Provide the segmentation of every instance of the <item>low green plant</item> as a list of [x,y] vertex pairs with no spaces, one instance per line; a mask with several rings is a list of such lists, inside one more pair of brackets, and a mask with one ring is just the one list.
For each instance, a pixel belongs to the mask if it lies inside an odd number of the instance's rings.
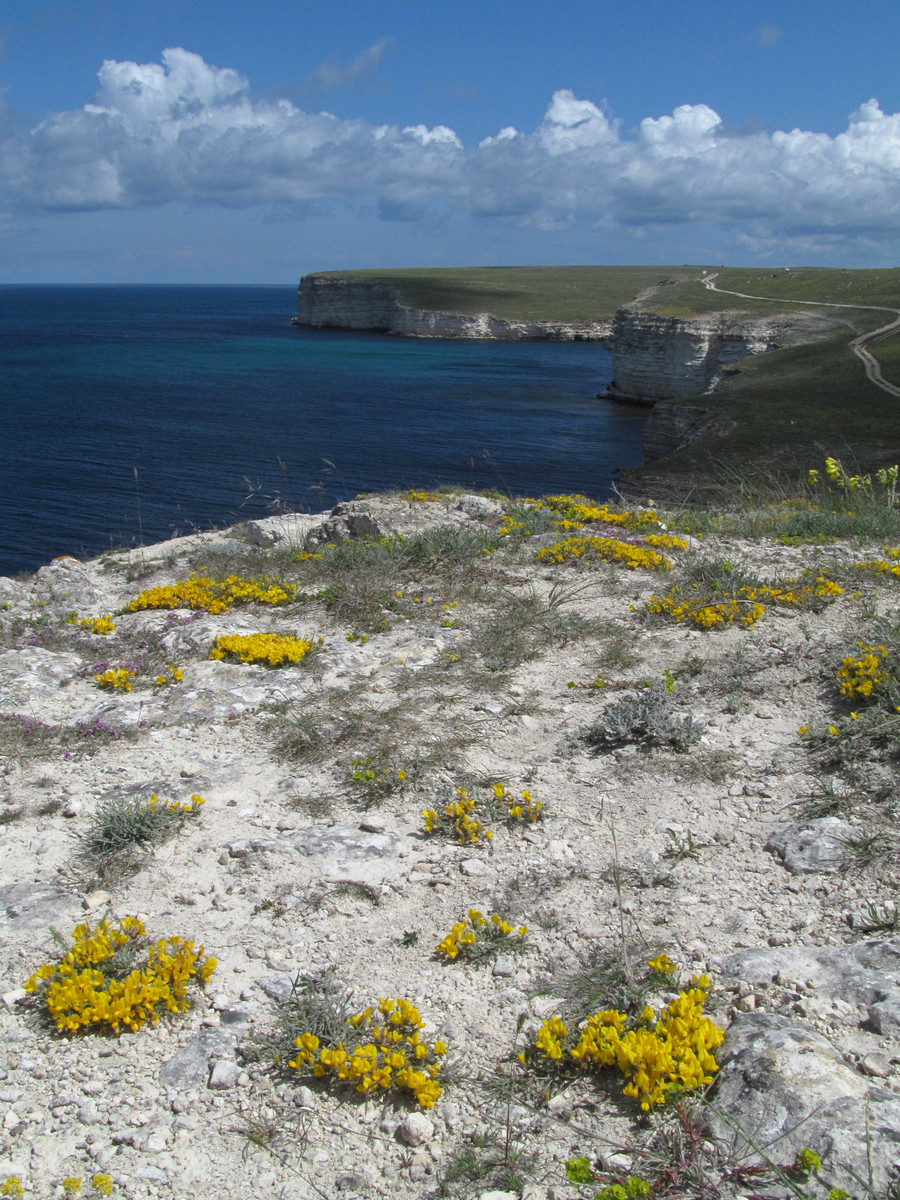
[[255,1033],[247,1044],[248,1053],[253,1057],[286,1071],[296,1048],[296,1040],[302,1033],[313,1033],[324,1045],[336,1045],[344,1035],[348,1016],[351,1011],[351,992],[339,979],[336,968],[332,966],[318,973],[297,973],[292,979],[289,993],[276,1001],[274,1028]]
[[612,703],[583,734],[583,740],[590,746],[598,750],[610,750],[629,743],[638,743],[648,746],[670,745],[679,752],[685,752],[702,736],[703,726],[690,715],[678,719],[673,712],[671,693],[664,683],[654,683],[650,688],[627,695]]
[[155,847],[182,828],[186,821],[198,819],[205,800],[197,794],[193,794],[188,802],[161,800],[155,792],[148,797],[112,795],[100,803],[82,840],[83,853],[98,860],[110,856],[117,856],[135,849],[145,850]]
[[380,758],[358,757],[350,761],[350,781],[363,797],[368,805],[379,803],[396,793],[406,788],[409,784],[407,769],[384,763]]
[[682,833],[667,826],[666,832],[670,840],[670,844],[663,850],[663,857],[678,863],[688,859],[699,859],[701,851],[709,847],[710,843],[696,842],[690,829]]
[[451,962],[457,959],[476,961],[493,957],[504,951],[518,951],[523,948],[528,929],[524,924],[516,929],[499,914],[495,913],[488,920],[478,909],[469,909],[466,920],[454,924],[448,934],[435,948],[435,954]]

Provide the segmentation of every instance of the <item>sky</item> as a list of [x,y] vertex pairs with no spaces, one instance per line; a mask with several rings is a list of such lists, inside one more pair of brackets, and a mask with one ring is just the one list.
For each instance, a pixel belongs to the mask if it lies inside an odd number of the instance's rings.
[[900,262],[900,7],[895,0],[860,0],[852,7],[800,0],[578,0],[19,0],[0,2],[0,283],[128,283],[293,284],[307,271],[360,267],[549,264],[719,264],[758,266],[892,266]]

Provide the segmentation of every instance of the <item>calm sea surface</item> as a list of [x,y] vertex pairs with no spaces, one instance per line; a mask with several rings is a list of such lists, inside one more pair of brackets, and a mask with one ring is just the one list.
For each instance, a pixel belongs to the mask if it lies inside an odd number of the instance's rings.
[[139,506],[144,542],[269,514],[272,499],[315,512],[360,491],[448,483],[528,495],[563,490],[608,495],[615,468],[639,464],[644,414],[594,399],[612,377],[609,355],[596,344],[471,342],[397,339],[379,335],[307,331],[290,326],[296,294],[292,287],[0,287],[0,575],[34,569],[59,553],[83,556],[139,540]]

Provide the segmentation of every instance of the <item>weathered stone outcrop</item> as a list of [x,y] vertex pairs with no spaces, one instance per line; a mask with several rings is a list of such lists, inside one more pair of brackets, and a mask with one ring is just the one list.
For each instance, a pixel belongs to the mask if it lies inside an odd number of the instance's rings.
[[608,320],[587,321],[570,323],[555,321],[510,321],[487,313],[463,314],[410,307],[402,303],[397,287],[388,280],[312,274],[301,278],[298,294],[298,314],[293,323],[301,326],[385,332],[400,336],[498,340],[602,340],[610,335],[613,323]]
[[753,318],[746,314],[726,313],[685,319],[622,307],[616,314],[611,335],[606,344],[613,358],[614,379],[609,389],[609,396],[650,404],[660,400],[697,395],[713,390],[726,366],[752,354],[775,349],[783,337],[798,324],[795,318],[777,314],[770,319]]

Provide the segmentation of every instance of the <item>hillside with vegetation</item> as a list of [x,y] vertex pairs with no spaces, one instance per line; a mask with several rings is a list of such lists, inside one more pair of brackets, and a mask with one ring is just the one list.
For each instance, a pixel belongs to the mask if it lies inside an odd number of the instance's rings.
[[776,505],[733,492],[728,507],[620,505],[570,495],[527,499],[422,490],[358,498],[319,514],[286,514],[83,562],[61,557],[30,578],[0,579],[0,1174],[3,1196],[283,1196],[289,1200],[382,1195],[398,1200],[727,1200],[737,1197],[884,1200],[892,1194],[900,1117],[900,912],[896,870],[900,776],[900,522],[897,467],[865,479],[828,459]]

